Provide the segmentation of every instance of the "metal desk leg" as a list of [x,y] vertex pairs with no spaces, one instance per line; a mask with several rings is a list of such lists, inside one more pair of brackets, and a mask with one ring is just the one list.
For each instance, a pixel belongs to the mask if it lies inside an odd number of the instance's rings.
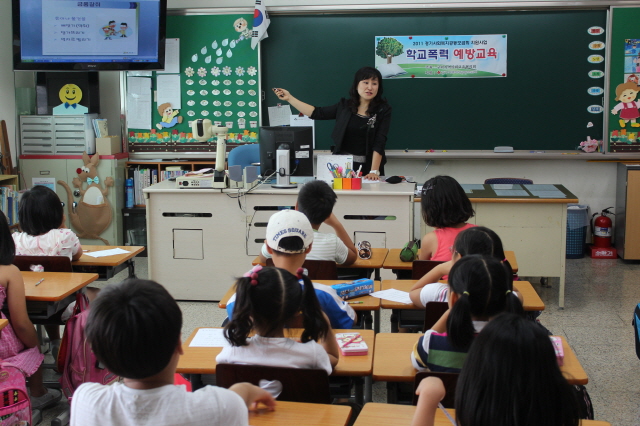
[[377,310],[373,312],[374,318],[374,331],[376,334],[380,332],[380,319],[381,315],[380,310]]
[[399,310],[397,309],[392,309],[392,313],[390,318],[391,324],[391,332],[393,333],[397,333],[398,331],[399,314]]
[[372,385],[373,381],[371,376],[366,376],[364,379],[365,382],[364,387],[364,401],[365,403],[372,402]]
[[195,391],[203,387],[204,387],[201,374],[185,374],[186,378],[191,382],[192,387],[192,391]]
[[361,311],[363,328],[366,329],[372,329],[373,323],[373,319],[371,311]]
[[136,274],[135,273],[135,265],[134,258],[133,258],[126,261],[127,263],[128,270],[129,274],[129,278],[137,278]]
[[355,401],[359,406],[363,406],[364,404],[364,378],[362,377],[354,377],[355,393]]
[[380,268],[375,268],[374,271],[374,280],[379,281],[381,281],[381,275]]
[[392,404],[393,404],[397,403],[398,389],[398,383],[394,382],[387,382],[387,403]]

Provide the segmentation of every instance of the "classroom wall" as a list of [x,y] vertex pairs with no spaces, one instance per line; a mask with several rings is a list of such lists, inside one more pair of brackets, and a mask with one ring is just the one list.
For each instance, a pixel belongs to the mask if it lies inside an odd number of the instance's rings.
[[[387,166],[387,174],[413,175],[417,182],[424,182],[427,178],[440,174],[450,174],[463,183],[480,182],[489,177],[505,176],[524,177],[533,179],[535,183],[562,183],[578,197],[582,203],[589,204],[593,212],[615,204],[616,163],[589,163],[578,160],[526,161],[482,160],[446,160],[433,162],[425,173],[423,170],[426,164],[425,160],[403,160],[391,159]],[[3,101],[0,105],[0,118],[7,120],[13,155],[17,154],[15,131],[16,126],[15,113],[14,77],[11,60],[11,13],[0,14],[0,53],[5,60],[0,62],[0,91]],[[101,86],[101,103],[102,115],[110,121],[110,133],[119,133],[120,95],[118,73],[103,72],[100,76]],[[255,0],[168,0],[169,9],[196,8],[252,8]],[[394,4],[398,7],[401,3],[385,0],[347,0],[339,2],[332,0],[308,0],[303,3],[308,6],[353,5],[381,5]],[[297,0],[269,0],[268,7],[298,7],[302,4]],[[477,0],[460,0],[454,1],[429,1],[430,7],[443,6],[447,4],[479,3]],[[402,5],[411,4],[427,6],[424,2],[416,0],[402,0]],[[493,0],[493,4],[506,3],[514,3],[506,0]],[[540,0],[536,4],[554,3],[550,0]],[[605,3],[619,3],[614,1]]]

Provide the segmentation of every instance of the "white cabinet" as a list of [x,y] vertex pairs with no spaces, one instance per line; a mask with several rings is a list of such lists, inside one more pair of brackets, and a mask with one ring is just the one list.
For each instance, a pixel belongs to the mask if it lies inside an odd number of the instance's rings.
[[97,114],[86,114],[84,115],[42,115],[20,116],[21,153],[27,155],[32,154],[37,155],[48,154],[61,155],[70,154],[95,153],[95,136],[91,120],[97,118]]
[[[116,155],[101,156],[97,166],[99,181],[99,187],[103,190],[108,189],[108,195],[101,200],[89,200],[73,193],[78,189],[73,186],[73,179],[79,177],[77,172],[84,164],[82,155],[65,156],[65,158],[53,159],[49,156],[35,156],[24,155],[20,157],[20,169],[26,183],[26,188],[31,188],[33,184],[33,178],[52,178],[56,181],[55,188],[56,192],[65,206],[65,213],[68,227],[78,234],[79,232],[70,220],[71,215],[69,209],[74,207],[73,203],[77,203],[77,207],[84,202],[83,206],[74,210],[78,214],[90,211],[103,217],[111,212],[111,221],[98,236],[108,241],[110,245],[123,245],[121,211],[124,206],[124,172],[127,159],[126,155]],[[81,238],[81,244],[104,244],[103,240],[91,238]],[[64,186],[56,182],[65,180],[72,193],[68,194]],[[106,187],[105,183],[110,176],[113,180],[113,186]],[[81,183],[83,190],[88,189],[87,181]],[[87,217],[82,217],[83,224],[87,222]],[[88,190],[84,196],[89,198],[90,194]]]

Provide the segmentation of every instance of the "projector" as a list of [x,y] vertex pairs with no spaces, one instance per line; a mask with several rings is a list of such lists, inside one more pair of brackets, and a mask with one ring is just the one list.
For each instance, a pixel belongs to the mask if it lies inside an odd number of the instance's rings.
[[181,176],[176,178],[176,184],[179,189],[213,189],[213,175],[207,176]]

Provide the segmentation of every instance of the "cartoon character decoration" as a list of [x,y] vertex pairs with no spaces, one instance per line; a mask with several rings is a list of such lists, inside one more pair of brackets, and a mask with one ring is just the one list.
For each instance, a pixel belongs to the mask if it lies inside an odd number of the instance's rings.
[[116,35],[115,26],[116,26],[115,21],[111,20],[113,21],[109,21],[108,25],[107,25],[101,28],[105,36],[105,40],[110,40],[113,38],[110,38]]
[[[109,241],[99,236],[110,226],[112,219],[112,209],[108,200],[109,188],[115,185],[112,177],[104,178],[104,190],[101,180],[98,176],[97,169],[99,158],[98,152],[90,158],[85,151],[83,157],[83,166],[77,169],[78,177],[73,179],[72,184],[78,191],[80,198],[78,203],[74,203],[72,190],[65,181],[59,180],[57,183],[66,189],[68,201],[68,215],[74,231],[79,238],[92,239],[99,239],[109,246]],[[88,187],[83,189],[85,181]]]
[[638,85],[639,81],[638,76],[637,76],[634,74],[630,74],[627,78],[627,82],[632,82]]
[[240,33],[238,40],[239,41],[246,39],[250,39],[251,37],[251,33],[252,29],[248,28],[248,24],[246,20],[243,18],[239,18],[235,20],[234,25],[234,29],[239,33]]
[[620,102],[612,109],[611,113],[615,115],[620,111],[620,118],[619,122],[620,126],[624,128],[627,123],[631,122],[631,127],[640,127],[640,123],[636,123],[636,119],[640,116],[638,109],[640,106],[640,102],[635,100],[640,89],[637,84],[631,82],[628,82],[617,85],[616,89],[616,96],[615,100]]
[[120,37],[127,37],[126,33],[128,28],[128,24],[124,22],[123,21],[120,25],[120,31],[119,29]]
[[81,89],[75,84],[66,84],[59,90],[59,97],[62,103],[62,104],[53,108],[53,114],[58,115],[73,114],[75,115],[88,113],[88,108],[80,104],[83,95]]
[[171,104],[167,102],[162,104],[158,106],[158,113],[162,116],[161,122],[157,123],[156,126],[158,129],[169,128],[174,126],[177,124],[182,123],[184,117],[178,116],[179,111],[172,108]]

